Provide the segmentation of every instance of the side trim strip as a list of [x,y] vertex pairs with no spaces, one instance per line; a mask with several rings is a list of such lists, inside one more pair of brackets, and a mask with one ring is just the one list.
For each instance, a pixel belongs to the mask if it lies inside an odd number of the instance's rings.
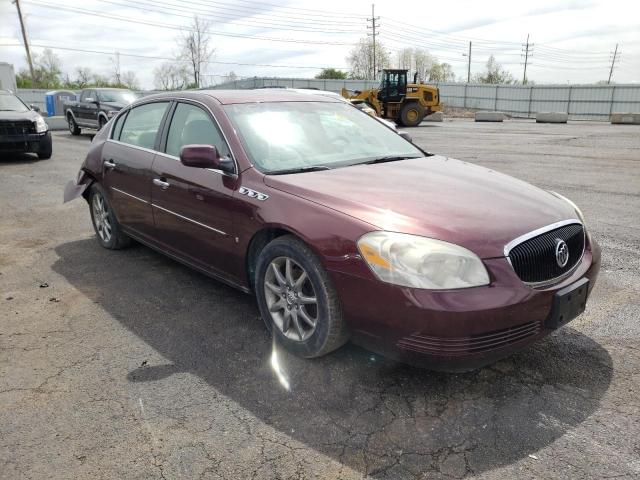
[[227,233],[189,218],[167,209],[159,206],[155,204],[150,204],[154,207],[165,212],[195,224],[225,236],[227,235]]
[[111,189],[118,192],[122,194],[130,197],[143,203],[148,204],[149,204],[149,202],[143,199],[131,194],[114,187],[111,187]]

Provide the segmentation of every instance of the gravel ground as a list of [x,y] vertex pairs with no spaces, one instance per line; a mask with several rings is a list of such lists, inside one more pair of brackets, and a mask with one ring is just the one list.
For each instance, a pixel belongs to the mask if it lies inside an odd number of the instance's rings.
[[435,373],[397,364],[350,345],[326,357],[308,362],[277,351],[278,363],[291,388],[285,391],[270,365],[274,354],[252,298],[215,282],[141,246],[115,252],[103,250],[94,239],[85,202],[61,203],[64,182],[73,178],[89,144],[89,137],[54,134],[54,158],[43,162],[25,157],[0,160],[0,478],[205,478],[210,479],[361,478],[368,475],[378,479],[431,478],[640,478],[640,127],[590,123],[539,125],[527,120],[485,125],[458,119],[411,129],[415,142],[429,150],[485,165],[571,197],[583,208],[590,229],[604,250],[601,275],[584,315],[532,348],[484,369],[466,374]]

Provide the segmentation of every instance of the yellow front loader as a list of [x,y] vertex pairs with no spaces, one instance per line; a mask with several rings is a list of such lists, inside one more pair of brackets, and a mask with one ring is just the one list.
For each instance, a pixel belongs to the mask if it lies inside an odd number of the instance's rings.
[[407,84],[407,70],[385,69],[380,87],[376,89],[350,92],[346,88],[342,88],[342,96],[354,103],[363,102],[371,106],[379,117],[394,121],[400,125],[407,127],[411,127],[419,125],[426,115],[443,110],[439,97],[439,89],[433,86],[417,83],[414,77],[414,83]]

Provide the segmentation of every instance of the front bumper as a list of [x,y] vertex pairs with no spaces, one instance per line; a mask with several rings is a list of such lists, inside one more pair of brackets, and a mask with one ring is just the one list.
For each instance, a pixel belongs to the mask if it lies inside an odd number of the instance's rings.
[[0,136],[0,152],[13,153],[40,153],[46,151],[51,145],[51,131],[45,131],[47,132],[40,133],[13,135],[4,135]]
[[344,273],[332,272],[342,303],[344,312],[355,342],[388,357],[409,363],[434,369],[457,370],[474,369],[509,355],[544,337],[554,330],[545,326],[545,320],[550,316],[556,292],[584,278],[589,278],[589,294],[595,283],[600,265],[600,247],[592,240],[572,275],[556,285],[540,289],[527,286],[517,276],[505,258],[485,259],[485,264],[492,280],[489,286],[457,290],[433,291],[398,287],[373,280],[368,280]]

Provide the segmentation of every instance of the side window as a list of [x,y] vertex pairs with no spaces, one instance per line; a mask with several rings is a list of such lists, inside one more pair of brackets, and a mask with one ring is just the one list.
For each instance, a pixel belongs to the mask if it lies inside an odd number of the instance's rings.
[[80,101],[81,102],[82,102],[86,101],[86,97],[87,99],[90,95],[90,91],[88,90],[83,90],[81,94]]
[[226,156],[230,153],[228,147],[216,125],[207,113],[201,108],[191,104],[179,103],[176,108],[172,119],[167,138],[166,153],[178,157],[182,146],[193,144],[202,144],[215,146],[221,156]]
[[124,122],[125,118],[127,117],[127,113],[124,113],[117,118],[112,130],[112,139],[117,140],[119,140]]
[[160,124],[167,108],[169,102],[155,102],[132,108],[124,120],[119,139],[121,142],[146,148],[153,149]]

